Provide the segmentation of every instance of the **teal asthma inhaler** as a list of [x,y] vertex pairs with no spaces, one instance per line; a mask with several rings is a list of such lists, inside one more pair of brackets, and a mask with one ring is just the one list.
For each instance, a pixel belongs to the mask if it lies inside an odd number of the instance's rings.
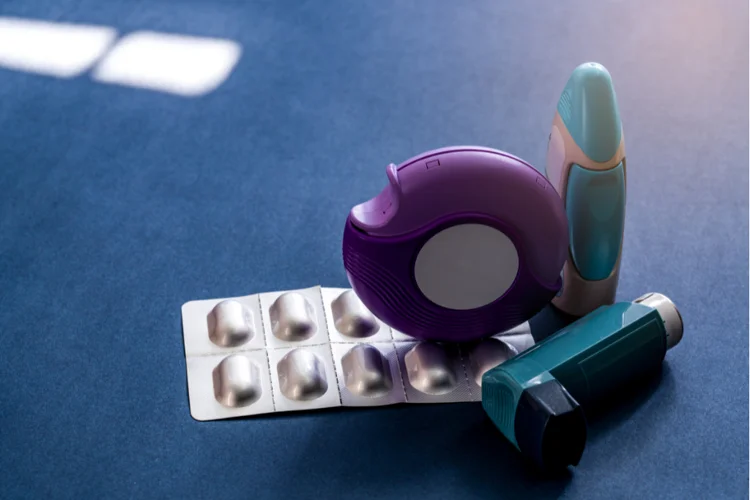
[[623,131],[615,92],[610,73],[598,63],[586,63],[577,67],[570,77],[558,102],[547,149],[546,176],[563,200],[569,225],[569,254],[563,269],[563,286],[552,302],[555,307],[568,314],[580,317],[603,305],[614,303],[618,282],[624,227],[626,192],[626,163]]
[[482,405],[493,423],[521,453],[543,469],[557,469],[578,464],[585,447],[587,430],[583,408],[603,398],[629,381],[659,370],[667,350],[680,343],[683,333],[683,321],[675,305],[665,295],[650,293],[632,302],[623,302],[601,307],[515,357],[486,372],[482,379]]

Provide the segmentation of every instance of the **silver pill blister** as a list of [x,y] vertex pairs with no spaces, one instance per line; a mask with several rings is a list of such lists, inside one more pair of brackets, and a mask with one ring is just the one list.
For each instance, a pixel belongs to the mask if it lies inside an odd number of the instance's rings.
[[458,375],[444,348],[436,344],[426,342],[415,345],[406,353],[404,359],[408,379],[412,387],[423,393],[433,395],[443,395],[452,391],[458,386]]
[[212,342],[218,346],[223,347],[238,347],[248,342],[254,335],[253,321],[252,314],[243,304],[235,300],[222,300],[212,308],[207,317],[208,333]]
[[191,417],[201,421],[214,420],[260,414],[271,413],[275,411],[272,395],[271,380],[267,355],[263,349],[225,355],[214,355],[187,357],[188,388]]
[[190,410],[192,417],[202,421],[289,411],[302,411],[341,406],[372,407],[401,403],[443,403],[481,400],[481,377],[484,372],[534,344],[528,323],[480,342],[468,345],[422,342],[394,330],[373,315],[351,289],[315,287],[311,288],[188,302],[182,306],[182,315]]
[[336,370],[341,392],[342,404],[346,406],[379,406],[404,402],[405,396],[398,361],[397,351],[392,343],[388,342],[383,343],[333,344],[331,346],[336,364]]
[[462,354],[474,400],[481,401],[481,386],[484,373],[514,357],[525,350],[534,345],[534,339],[528,322],[525,322],[501,334],[467,345],[461,346]]
[[277,411],[301,410],[340,406],[339,390],[330,347],[328,344],[321,345],[273,349],[268,351],[271,373],[274,403]]
[[278,339],[291,342],[306,340],[313,336],[317,330],[317,320],[313,307],[305,296],[297,292],[289,292],[279,296],[269,308],[269,314],[272,334]]
[[482,377],[486,372],[513,357],[517,354],[516,349],[509,344],[498,338],[490,338],[481,341],[468,351],[469,367],[471,371],[472,379],[477,386],[481,387],[482,383]]
[[281,347],[319,344],[328,341],[320,286],[301,290],[260,294],[260,302],[262,310],[266,341],[267,347]]
[[327,379],[324,363],[316,354],[301,347],[287,352],[277,365],[277,369],[280,391],[287,399],[294,401],[311,401],[324,395],[328,390],[329,383]]
[[182,307],[183,336],[186,356],[217,354],[228,354],[234,351],[241,350],[263,349],[265,345],[259,295],[253,295],[223,299],[216,299],[192,301],[185,303]]
[[373,314],[366,308],[352,290],[348,290],[340,294],[331,304],[333,321],[335,329],[340,333],[349,338],[364,338],[371,337],[377,333],[380,329],[380,324]]
[[428,342],[409,342],[396,344],[398,352],[399,362],[403,376],[406,400],[413,403],[448,402],[471,401],[472,395],[458,346],[449,344],[443,344]]
[[509,330],[494,336],[492,338],[500,339],[514,347],[518,355],[536,344],[531,331],[530,323],[526,321]]
[[344,384],[349,391],[356,395],[370,398],[383,396],[393,389],[393,380],[388,362],[378,349],[370,345],[360,344],[352,348],[343,356],[341,361],[344,378]]
[[262,393],[261,380],[258,366],[246,356],[239,354],[235,354],[224,358],[213,371],[213,380],[214,394],[217,401],[223,405],[230,408],[247,406],[257,401]]
[[330,341],[334,343],[339,342],[364,342],[371,343],[391,341],[391,329],[371,313],[351,289],[322,288],[322,295]]

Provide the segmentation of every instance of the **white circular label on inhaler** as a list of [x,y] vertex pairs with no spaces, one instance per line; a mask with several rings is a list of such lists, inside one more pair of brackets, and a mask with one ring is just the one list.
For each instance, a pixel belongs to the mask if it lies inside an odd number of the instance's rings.
[[414,272],[417,285],[425,297],[441,307],[457,310],[469,310],[487,305],[501,297],[514,283],[519,268],[519,258],[513,242],[502,232],[492,227],[481,224],[464,224],[453,226],[438,233],[428,240],[420,250],[416,260]]

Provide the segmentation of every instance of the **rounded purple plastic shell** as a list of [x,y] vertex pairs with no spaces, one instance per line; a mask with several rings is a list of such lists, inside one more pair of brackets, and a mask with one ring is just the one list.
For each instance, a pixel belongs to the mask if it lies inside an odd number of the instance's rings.
[[[469,146],[429,151],[398,166],[387,166],[389,185],[375,198],[353,208],[346,222],[343,240],[343,261],[352,288],[374,315],[396,330],[421,340],[460,342],[476,340],[503,332],[529,319],[551,301],[561,286],[560,272],[567,256],[568,225],[562,201],[550,183],[530,165],[517,157],[492,149]],[[515,280],[506,293],[491,303],[471,310],[453,310],[438,305],[426,298],[417,285],[414,275],[414,265],[420,249],[432,236],[449,227],[468,223],[483,224],[499,229],[511,239],[518,253],[519,265]]]

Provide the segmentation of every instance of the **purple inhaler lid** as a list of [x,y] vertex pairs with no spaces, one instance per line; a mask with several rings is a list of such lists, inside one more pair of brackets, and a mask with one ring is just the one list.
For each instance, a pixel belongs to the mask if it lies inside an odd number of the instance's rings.
[[568,226],[562,201],[550,183],[530,165],[518,158],[500,151],[477,147],[452,147],[428,152],[397,166],[391,164],[387,168],[389,183],[378,196],[352,209],[347,220],[343,240],[344,265],[353,289],[369,309],[392,328],[419,339],[439,341],[470,341],[502,332],[527,320],[549,303],[561,286],[560,272],[567,256]]

